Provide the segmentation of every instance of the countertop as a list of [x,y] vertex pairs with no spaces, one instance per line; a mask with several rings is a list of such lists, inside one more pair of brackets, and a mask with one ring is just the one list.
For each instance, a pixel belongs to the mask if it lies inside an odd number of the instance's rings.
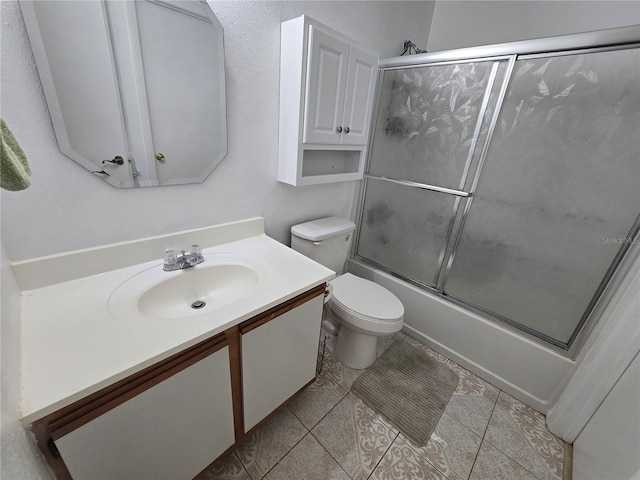
[[186,319],[155,319],[139,315],[125,320],[114,315],[108,307],[109,298],[118,285],[140,272],[163,264],[160,259],[70,280],[22,292],[22,388],[23,392],[21,418],[24,426],[67,405],[277,305],[333,278],[335,273],[263,234],[203,248],[205,263],[208,255],[219,253],[232,253],[257,257],[267,264],[268,280],[246,299],[209,313]]

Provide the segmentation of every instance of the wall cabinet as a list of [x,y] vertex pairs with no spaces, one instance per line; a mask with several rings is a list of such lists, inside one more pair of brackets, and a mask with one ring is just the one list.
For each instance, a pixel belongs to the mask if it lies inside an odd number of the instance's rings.
[[366,145],[371,114],[377,59],[363,50],[340,39],[324,31],[320,28],[310,24],[309,29],[309,52],[305,115],[303,135],[303,143],[335,145]]
[[322,284],[257,316],[126,378],[35,422],[31,427],[41,451],[59,479],[188,479],[201,476],[218,457],[242,440],[297,393],[314,381],[325,285]]
[[351,40],[305,16],[281,23],[281,72],[280,83],[279,180],[294,185],[304,185],[357,179],[362,178],[376,83],[378,58],[376,54],[357,45]]

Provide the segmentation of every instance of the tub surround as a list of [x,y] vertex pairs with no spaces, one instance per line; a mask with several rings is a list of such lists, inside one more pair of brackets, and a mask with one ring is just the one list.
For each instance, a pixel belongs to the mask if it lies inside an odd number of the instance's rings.
[[[335,273],[265,235],[262,217],[249,220],[58,255],[12,264],[13,269],[22,291],[22,423],[26,425],[75,401],[219,333],[333,278]],[[109,312],[108,301],[113,291],[126,280],[142,271],[162,265],[162,255],[165,248],[184,248],[197,242],[202,246],[205,257],[218,253],[231,253],[259,258],[268,265],[268,279],[250,296],[244,300],[196,317],[173,320],[162,320],[139,316],[125,321]]]

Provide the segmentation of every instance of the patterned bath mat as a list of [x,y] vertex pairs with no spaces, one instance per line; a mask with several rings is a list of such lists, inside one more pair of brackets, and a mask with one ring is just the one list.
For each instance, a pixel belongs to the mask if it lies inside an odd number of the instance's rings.
[[360,398],[385,417],[417,446],[424,446],[429,439],[458,383],[458,376],[446,365],[437,361],[422,351],[404,342],[398,342],[390,348],[356,379],[352,389]]

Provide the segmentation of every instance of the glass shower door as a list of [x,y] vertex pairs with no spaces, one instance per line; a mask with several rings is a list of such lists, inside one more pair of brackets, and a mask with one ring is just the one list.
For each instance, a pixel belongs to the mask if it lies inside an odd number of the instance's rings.
[[384,270],[395,273],[427,287],[436,288],[441,277],[450,235],[460,218],[461,208],[469,195],[470,183],[489,129],[489,121],[495,108],[507,72],[507,60],[469,61],[384,71],[368,174],[366,178],[366,190],[355,255]]
[[456,197],[448,194],[416,188],[374,178],[368,178],[364,203],[365,207],[364,216],[361,225],[357,253],[387,270],[399,273],[411,280],[427,286],[435,286],[440,268],[442,257],[456,211]]
[[562,348],[568,349],[596,304],[613,273],[640,230],[640,49],[635,45],[413,65],[384,69],[355,251],[356,258]]
[[590,311],[617,255],[634,239],[640,207],[640,53],[638,48],[545,56],[520,57],[515,64],[510,83],[461,234],[444,288],[445,294],[492,313],[521,328],[559,346],[568,346]]

